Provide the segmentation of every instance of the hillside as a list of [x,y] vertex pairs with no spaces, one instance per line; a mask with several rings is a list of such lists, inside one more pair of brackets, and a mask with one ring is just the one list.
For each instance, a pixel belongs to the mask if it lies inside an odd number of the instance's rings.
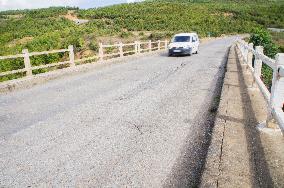
[[[95,54],[98,48],[98,42],[113,42],[121,40],[127,41],[138,40],[147,40],[151,39],[156,40],[162,38],[169,38],[173,33],[181,31],[185,32],[190,31],[197,31],[201,37],[209,35],[214,36],[219,36],[223,34],[248,33],[252,32],[255,27],[271,27],[284,28],[284,1],[248,1],[244,2],[224,1],[197,1],[183,0],[169,1],[147,1],[142,3],[124,4],[94,9],[82,10],[77,8],[53,7],[46,9],[7,11],[0,12],[0,56],[20,53],[22,49],[27,48],[31,51],[39,51],[64,48],[71,44],[75,46],[77,58]],[[64,54],[54,54],[56,55],[39,57],[33,60],[33,64],[40,64],[64,58]],[[9,70],[14,66],[19,66],[20,62],[14,61],[12,65],[10,61],[0,62],[0,72]],[[71,13],[74,18],[86,19],[90,21],[84,24],[78,25],[69,18]]]

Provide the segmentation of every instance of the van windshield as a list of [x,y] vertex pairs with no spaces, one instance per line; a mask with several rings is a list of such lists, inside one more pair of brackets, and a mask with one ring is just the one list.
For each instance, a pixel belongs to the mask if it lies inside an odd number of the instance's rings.
[[190,42],[190,36],[175,36],[172,41],[173,42]]

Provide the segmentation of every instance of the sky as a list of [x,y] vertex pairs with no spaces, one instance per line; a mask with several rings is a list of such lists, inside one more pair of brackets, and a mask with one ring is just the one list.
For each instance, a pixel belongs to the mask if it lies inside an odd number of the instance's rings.
[[0,0],[0,11],[6,10],[17,9],[25,9],[40,8],[44,8],[52,6],[72,6],[83,8],[91,8],[105,6],[115,4],[131,2],[136,1],[134,0]]

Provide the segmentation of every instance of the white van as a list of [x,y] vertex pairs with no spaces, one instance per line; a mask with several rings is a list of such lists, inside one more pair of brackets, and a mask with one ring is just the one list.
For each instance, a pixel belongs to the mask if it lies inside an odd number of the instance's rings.
[[168,54],[169,56],[176,55],[190,55],[194,53],[198,54],[199,44],[200,44],[198,36],[196,33],[179,33],[181,34],[176,34],[171,41],[171,42],[168,47]]

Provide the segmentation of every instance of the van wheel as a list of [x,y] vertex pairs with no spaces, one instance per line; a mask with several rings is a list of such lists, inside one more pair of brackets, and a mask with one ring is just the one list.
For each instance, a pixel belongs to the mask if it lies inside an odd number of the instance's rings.
[[196,54],[198,54],[198,51],[196,51]]

